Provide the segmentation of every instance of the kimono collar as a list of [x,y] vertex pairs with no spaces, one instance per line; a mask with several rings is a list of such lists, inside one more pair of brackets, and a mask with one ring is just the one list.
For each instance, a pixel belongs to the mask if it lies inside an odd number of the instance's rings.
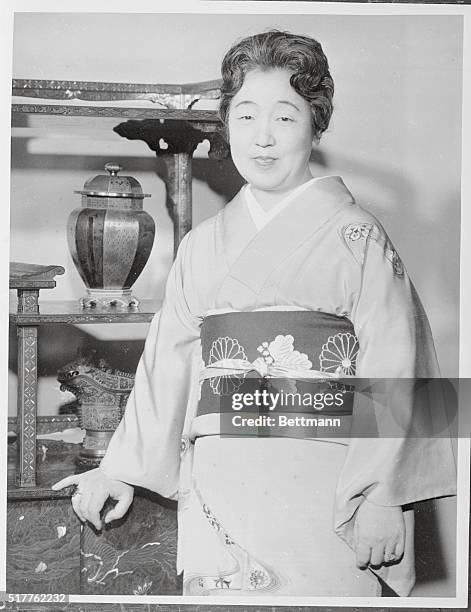
[[294,200],[314,182],[323,179],[321,178],[313,178],[293,189],[280,201],[268,210],[265,211],[254,195],[250,184],[247,184],[242,190],[245,201],[252,219],[258,230],[260,230],[270,221]]
[[[258,232],[245,203],[244,194],[240,192],[224,210],[219,218],[221,245],[227,266],[226,282],[231,278],[241,283],[255,293],[259,293],[279,264],[299,248],[326,223],[343,208],[354,203],[354,199],[340,177],[327,177],[311,182],[307,188],[299,194]],[[225,293],[226,281],[220,288]]]

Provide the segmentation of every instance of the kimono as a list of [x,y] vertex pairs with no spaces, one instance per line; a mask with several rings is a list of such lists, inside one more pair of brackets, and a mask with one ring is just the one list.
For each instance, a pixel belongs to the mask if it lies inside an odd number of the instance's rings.
[[[179,500],[178,570],[184,572],[184,595],[380,595],[379,583],[371,570],[357,570],[353,548],[355,512],[365,498],[377,505],[403,506],[406,529],[406,550],[401,560],[375,571],[400,595],[408,595],[414,583],[413,502],[456,493],[455,463],[450,439],[446,436],[412,437],[377,434],[399,404],[401,419],[410,419],[416,407],[412,386],[405,384],[390,394],[380,408],[363,393],[355,393],[346,437],[280,435],[254,436],[223,435],[216,402],[223,402],[228,386],[251,370],[261,378],[279,362],[278,376],[290,385],[301,379],[342,374],[371,379],[413,380],[440,377],[429,325],[418,296],[392,243],[377,219],[357,205],[340,177],[322,177],[305,183],[268,214],[263,212],[246,185],[220,213],[200,224],[184,237],[168,278],[163,306],[152,322],[125,414],[111,441],[100,468],[109,476]],[[370,436],[355,430],[355,415],[361,405],[377,420]],[[430,392],[426,398],[440,414],[440,394]],[[245,371],[235,378],[234,365]]]

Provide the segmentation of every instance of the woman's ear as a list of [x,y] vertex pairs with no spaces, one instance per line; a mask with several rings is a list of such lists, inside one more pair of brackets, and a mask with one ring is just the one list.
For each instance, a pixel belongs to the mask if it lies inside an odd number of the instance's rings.
[[312,143],[313,146],[318,146],[320,141],[320,135],[316,129],[313,123],[311,123],[311,127]]

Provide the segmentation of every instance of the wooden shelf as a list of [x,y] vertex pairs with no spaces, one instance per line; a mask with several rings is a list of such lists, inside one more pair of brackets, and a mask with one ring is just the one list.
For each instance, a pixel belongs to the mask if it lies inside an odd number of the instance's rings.
[[116,119],[140,120],[151,119],[163,122],[167,120],[180,121],[193,124],[195,128],[209,132],[219,130],[222,126],[216,110],[209,110],[167,109],[111,106],[56,104],[39,103],[35,104],[12,104],[12,128],[19,124],[15,119],[15,115],[25,114],[68,117],[108,117]]
[[54,323],[75,324],[132,323],[141,323],[150,322],[161,306],[161,300],[141,300],[139,307],[130,309],[111,308],[94,308],[86,309],[80,306],[78,300],[74,301],[41,301],[39,307],[39,313],[24,313],[10,312],[10,322],[19,326],[34,326]]
[[47,440],[41,440],[37,442],[38,449],[42,445],[48,448],[44,461],[40,459],[41,454],[38,454],[37,469],[37,478],[35,486],[18,487],[16,483],[17,469],[16,455],[17,451],[15,442],[8,444],[8,450],[7,496],[8,500],[60,499],[70,497],[74,487],[68,487],[60,491],[55,491],[51,489],[52,484],[77,471],[75,459],[81,449],[79,444],[69,444],[57,441]]

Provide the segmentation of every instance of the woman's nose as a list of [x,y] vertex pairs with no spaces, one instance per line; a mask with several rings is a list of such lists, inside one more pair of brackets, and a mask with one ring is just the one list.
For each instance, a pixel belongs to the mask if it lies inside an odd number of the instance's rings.
[[257,145],[261,147],[265,147],[273,145],[275,140],[270,121],[260,121],[256,135],[255,141]]

